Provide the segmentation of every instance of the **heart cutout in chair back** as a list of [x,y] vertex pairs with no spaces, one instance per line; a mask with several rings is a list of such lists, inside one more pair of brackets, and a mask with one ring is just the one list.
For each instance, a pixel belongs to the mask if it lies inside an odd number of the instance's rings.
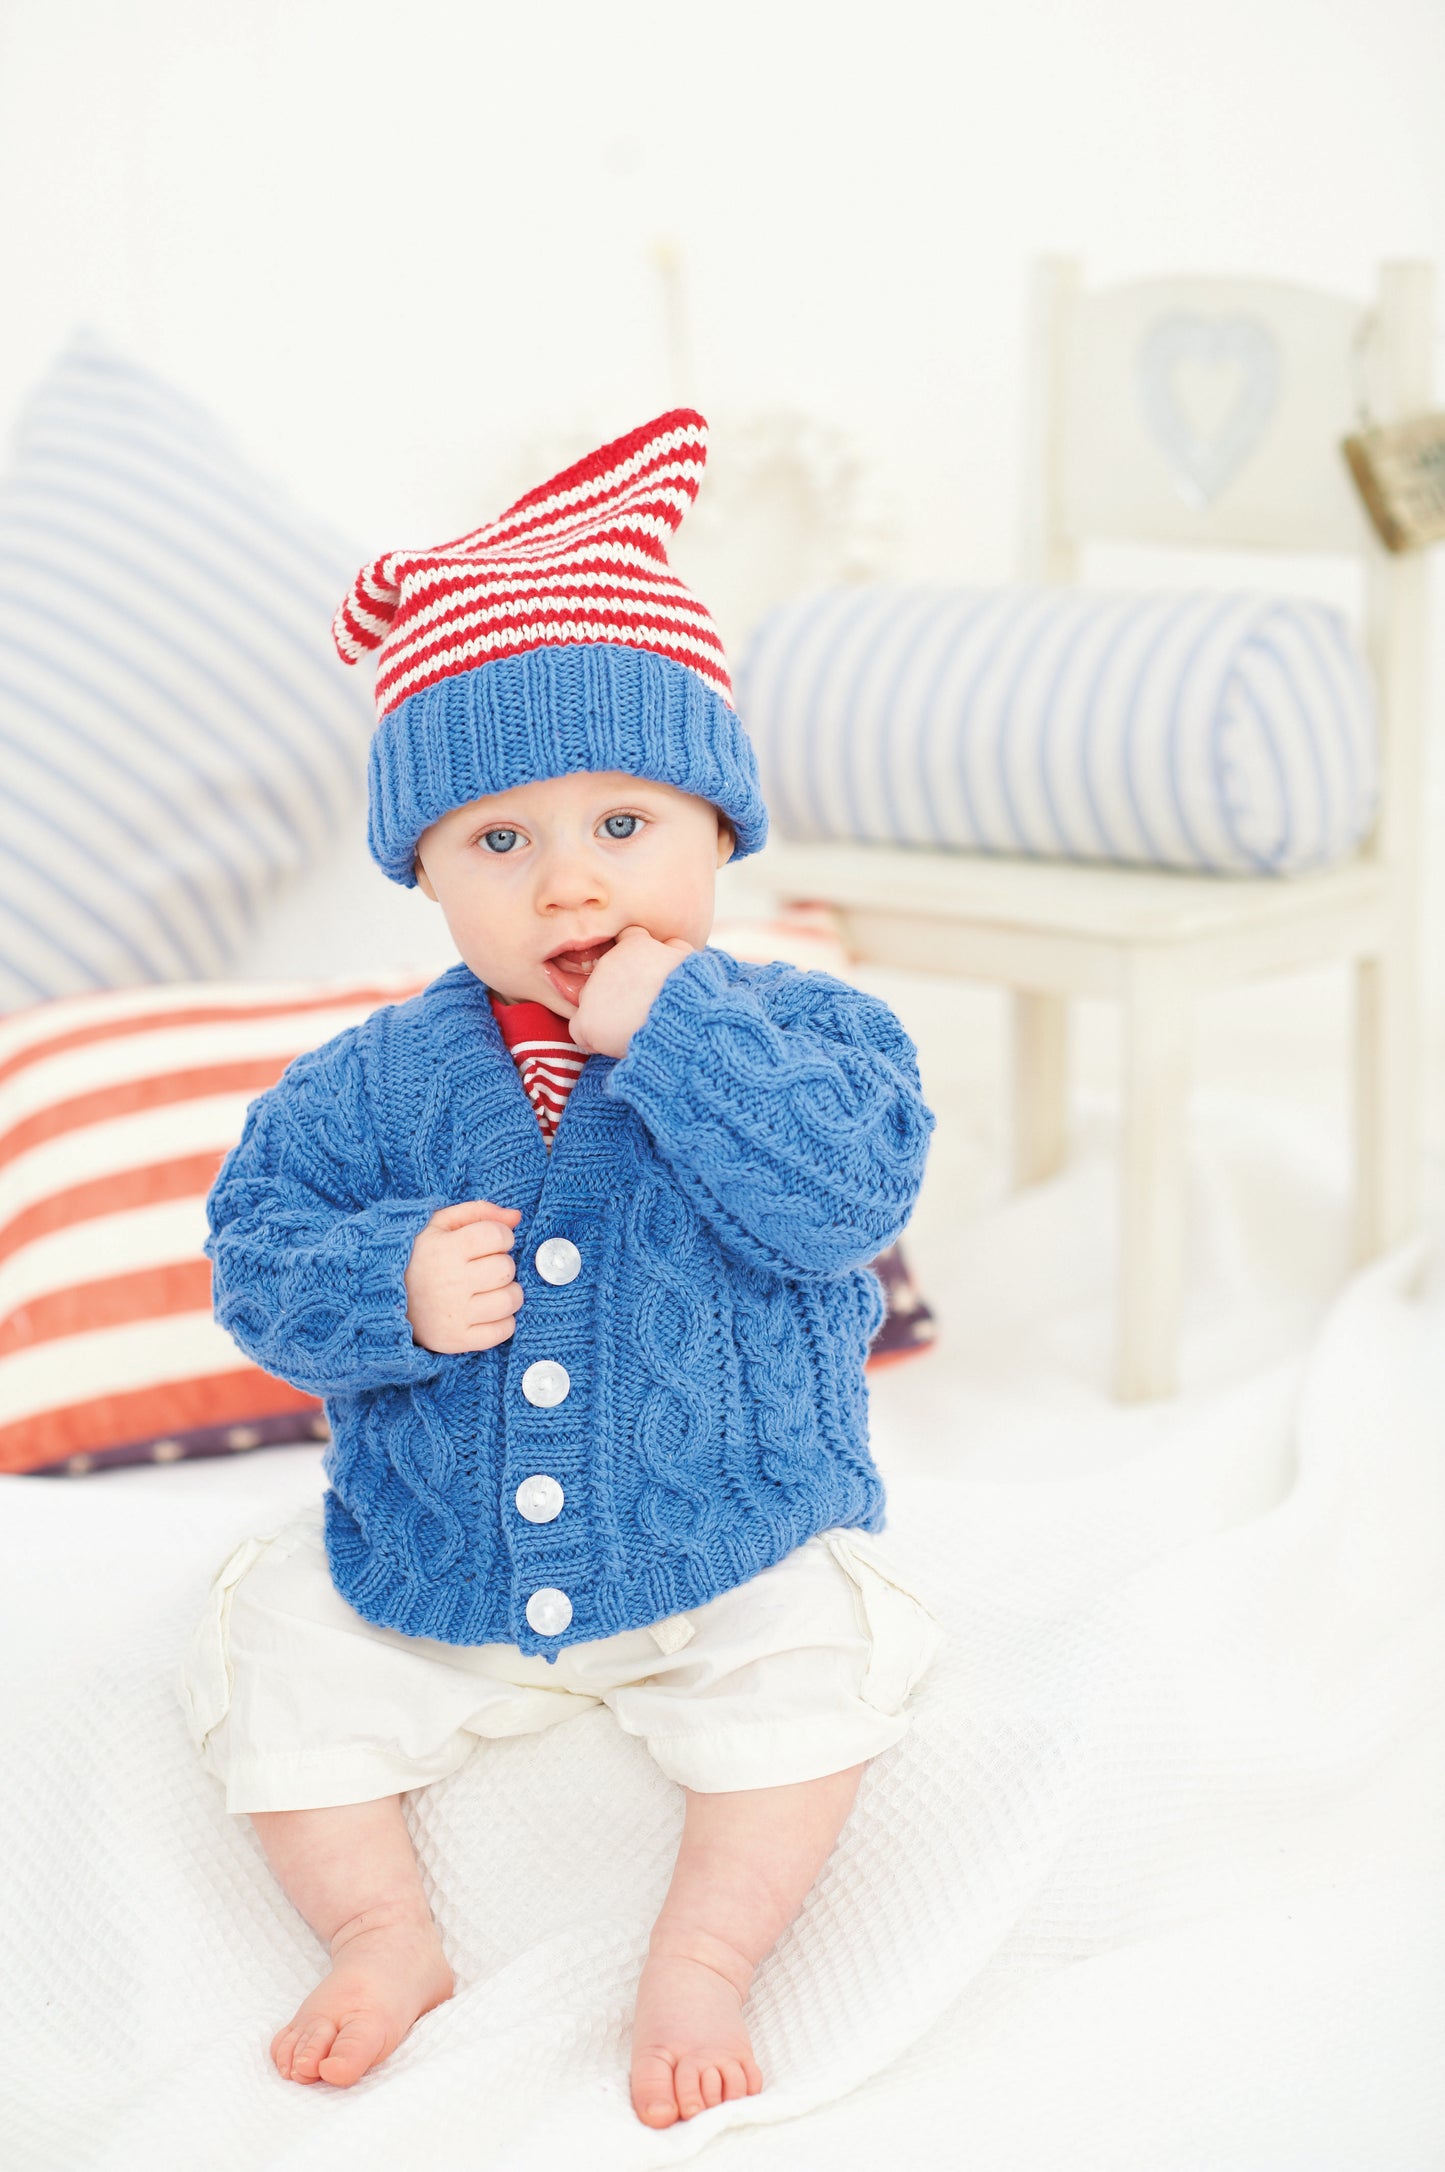
[[1275,338],[1262,323],[1244,316],[1211,320],[1173,313],[1156,321],[1141,341],[1137,353],[1137,391],[1145,419],[1165,455],[1181,496],[1194,510],[1204,510],[1245,463],[1265,433],[1279,397],[1281,366]]

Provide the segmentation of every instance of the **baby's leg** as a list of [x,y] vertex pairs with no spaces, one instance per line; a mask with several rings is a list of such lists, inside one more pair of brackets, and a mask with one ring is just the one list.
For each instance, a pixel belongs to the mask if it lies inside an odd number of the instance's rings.
[[332,1970],[272,2042],[271,2054],[283,2078],[347,2086],[391,2053],[419,2017],[451,1996],[455,1982],[424,1894],[399,1795],[341,1807],[250,1814],[269,1862],[289,1898],[331,1953]]
[[637,1997],[631,2077],[633,2107],[644,2124],[662,2128],[725,2100],[760,2091],[763,2083],[741,2015],[752,1974],[800,1908],[846,1821],[865,1767],[862,1763],[812,1781],[758,1789],[705,1793],[686,1789],[685,1823],[674,1874],[651,1938]]

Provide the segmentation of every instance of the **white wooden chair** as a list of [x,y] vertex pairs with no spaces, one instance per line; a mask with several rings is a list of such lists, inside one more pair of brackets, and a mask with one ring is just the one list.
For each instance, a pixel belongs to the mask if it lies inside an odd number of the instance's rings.
[[[1123,1047],[1121,1245],[1114,1389],[1130,1401],[1172,1392],[1181,1301],[1186,1102],[1192,1001],[1197,992],[1237,979],[1352,960],[1356,995],[1354,1252],[1362,1262],[1407,1234],[1417,1207],[1419,850],[1426,603],[1423,556],[1392,557],[1379,545],[1357,498],[1338,441],[1359,423],[1362,381],[1378,422],[1430,405],[1432,277],[1428,264],[1383,264],[1372,306],[1297,285],[1224,278],[1156,279],[1085,292],[1073,260],[1045,259],[1036,271],[1036,420],[1026,575],[1072,582],[1086,539],[1363,558],[1367,647],[1380,693],[1383,739],[1383,811],[1363,851],[1332,869],[1288,879],[1221,877],[877,845],[771,843],[757,869],[784,902],[824,902],[836,909],[843,937],[858,959],[1001,983],[1014,991],[1014,1176],[1022,1184],[1049,1176],[1065,1149],[1067,1002],[1073,996],[1114,996],[1121,1002]],[[1140,345],[1167,317],[1205,365],[1240,345],[1239,322],[1266,331],[1280,363],[1278,399],[1263,421],[1243,394],[1212,443],[1161,427],[1160,397],[1139,397]]]

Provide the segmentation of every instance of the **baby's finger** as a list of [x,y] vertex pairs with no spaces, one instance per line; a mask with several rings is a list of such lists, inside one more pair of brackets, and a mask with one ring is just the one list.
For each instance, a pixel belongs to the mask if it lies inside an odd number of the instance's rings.
[[494,1324],[501,1320],[510,1318],[522,1305],[524,1294],[519,1284],[512,1282],[493,1291],[475,1293],[470,1302],[469,1329]]
[[472,1295],[489,1293],[515,1281],[515,1264],[509,1253],[494,1253],[478,1256],[469,1262],[469,1282]]
[[496,1321],[478,1323],[467,1330],[468,1342],[467,1347],[474,1350],[484,1350],[496,1347],[514,1334],[515,1318],[510,1314]]
[[451,1204],[440,1209],[433,1215],[430,1227],[446,1230],[450,1230],[489,1220],[499,1226],[514,1225],[520,1220],[520,1209],[503,1207],[484,1199],[475,1199]]
[[468,1262],[509,1251],[515,1242],[515,1226],[488,1219],[476,1221],[463,1226],[455,1232],[455,1254]]

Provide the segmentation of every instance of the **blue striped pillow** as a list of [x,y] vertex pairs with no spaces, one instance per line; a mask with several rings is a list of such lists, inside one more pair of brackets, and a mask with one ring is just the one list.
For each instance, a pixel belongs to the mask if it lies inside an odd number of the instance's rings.
[[71,345],[30,400],[0,501],[0,1011],[92,988],[210,977],[232,957],[263,901],[328,843],[339,821],[358,818],[372,718],[369,689],[336,665],[328,627],[361,553],[297,511],[190,401],[87,335]]
[[1195,592],[1139,594],[1021,586],[995,589],[854,586],[778,608],[756,630],[738,671],[738,705],[757,747],[767,803],[780,833],[795,840],[849,839],[1058,858],[1144,864],[1220,874],[1292,875],[1354,852],[1373,824],[1379,796],[1377,714],[1369,671],[1339,611],[1307,599]]

